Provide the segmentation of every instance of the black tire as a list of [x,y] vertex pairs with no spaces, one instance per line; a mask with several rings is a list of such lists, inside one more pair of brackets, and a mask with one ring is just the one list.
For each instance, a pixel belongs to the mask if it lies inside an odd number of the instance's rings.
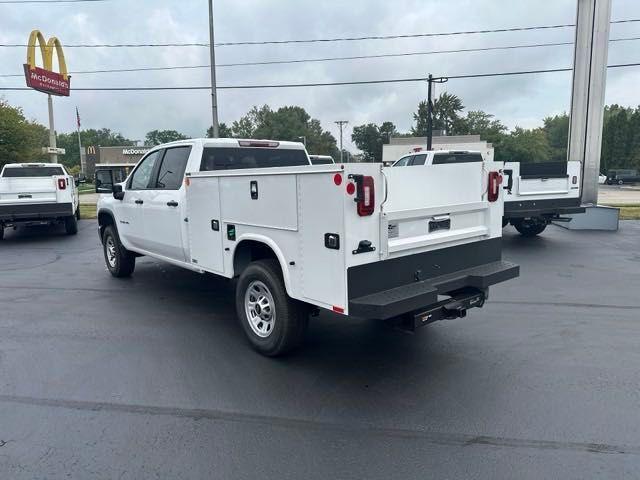
[[78,230],[78,226],[76,216],[72,215],[64,218],[66,219],[64,220],[66,233],[69,235],[73,235],[77,234]]
[[80,214],[80,206],[77,207],[79,208],[77,208],[75,216],[76,216],[76,220],[80,220],[81,219]]
[[512,224],[515,225],[514,226],[519,233],[524,237],[533,237],[543,232],[546,228],[547,224],[543,222],[532,220],[521,220]]
[[617,183],[618,185],[622,185],[624,184],[623,180],[618,180]]
[[[236,305],[237,315],[244,331],[252,347],[260,353],[266,356],[278,356],[290,351],[301,343],[308,325],[309,315],[309,310],[303,303],[293,300],[287,295],[281,270],[278,261],[269,259],[252,262],[242,273],[236,287]],[[250,307],[251,298],[254,298],[255,310]],[[250,320],[248,311],[253,313],[255,321]],[[245,309],[245,297],[247,297],[247,306]]]
[[509,219],[508,219],[504,217],[503,216],[502,223],[502,228],[505,228],[509,223]]
[[113,225],[108,225],[104,231],[102,240],[105,263],[110,273],[115,277],[121,278],[130,276],[133,272],[135,268],[135,258],[134,254],[123,247],[119,239],[117,231]]
[[4,225],[0,224],[0,240],[3,240],[4,236]]

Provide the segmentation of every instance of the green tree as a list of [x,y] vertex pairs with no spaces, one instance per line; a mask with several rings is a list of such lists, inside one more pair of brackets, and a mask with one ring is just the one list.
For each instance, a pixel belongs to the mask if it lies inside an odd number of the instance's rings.
[[145,146],[153,146],[174,141],[188,139],[189,137],[175,130],[152,130],[146,134],[144,142]]
[[17,107],[13,107],[4,100],[0,99],[0,169],[5,163],[25,162],[41,160],[45,160],[47,156],[41,153],[41,148],[48,145],[48,129],[38,123],[29,121],[25,118],[21,108]]
[[[234,136],[231,128],[229,127],[223,122],[224,123],[220,123],[218,128],[219,130],[219,138],[233,138]],[[208,138],[213,138],[213,128],[212,126],[207,129],[206,136]]]
[[544,124],[543,128],[547,137],[551,151],[551,161],[567,161],[568,132],[569,130],[569,117],[565,112],[564,114],[546,117],[543,122]]
[[[83,148],[90,146],[131,146],[136,143],[119,133],[107,128],[101,129],[91,129],[81,130],[80,133]],[[68,133],[59,133],[57,136],[57,146],[65,149],[65,154],[58,157],[60,162],[69,167],[80,164],[77,132],[70,132]]]
[[551,149],[544,130],[542,128],[530,129],[524,129],[517,126],[509,135],[505,136],[500,149],[495,151],[495,159],[498,161],[514,161],[524,163],[542,162],[549,161],[551,157]]
[[382,162],[382,154],[383,144],[389,143],[390,137],[398,134],[396,127],[393,123],[388,121],[379,126],[373,123],[366,124],[354,127],[351,138],[356,145],[363,153],[363,159],[367,162]]
[[[446,131],[448,135],[454,135],[459,134],[459,130],[464,128],[460,114],[464,109],[464,105],[458,96],[445,92],[433,101],[433,129]],[[417,112],[413,114],[415,125],[411,130],[411,133],[416,136],[426,136],[428,128],[428,110],[426,101],[420,101]]]

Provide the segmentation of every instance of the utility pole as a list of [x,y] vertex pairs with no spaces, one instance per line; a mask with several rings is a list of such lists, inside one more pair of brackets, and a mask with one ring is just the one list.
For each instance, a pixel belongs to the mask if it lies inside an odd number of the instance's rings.
[[427,149],[428,151],[432,150],[433,124],[433,83],[446,83],[449,79],[445,77],[433,77],[432,74],[429,74],[428,79],[428,87],[427,110]]
[[335,123],[339,126],[340,130],[340,163],[343,163],[343,127],[348,124],[348,121],[344,120],[339,120],[341,121],[337,121],[333,122]]
[[217,102],[216,79],[215,53],[214,38],[213,7],[213,0],[208,0],[209,8],[209,26],[210,48],[211,87],[212,107],[212,130],[213,138],[219,138],[218,110]]
[[[48,94],[48,105],[49,127],[49,146],[53,149],[57,148],[56,142],[56,138],[54,121],[53,108],[53,103],[51,94]],[[57,153],[55,153],[55,149],[51,151],[54,152],[49,154],[51,163],[58,163]]]

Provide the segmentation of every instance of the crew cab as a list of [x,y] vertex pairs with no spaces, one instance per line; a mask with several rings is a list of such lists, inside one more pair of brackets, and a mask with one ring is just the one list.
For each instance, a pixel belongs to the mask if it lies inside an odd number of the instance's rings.
[[74,235],[78,230],[77,221],[79,217],[79,201],[75,181],[62,164],[42,163],[14,163],[5,165],[0,173],[0,240],[4,235],[4,229],[21,225],[30,225],[54,223],[64,223],[67,234]]
[[[506,178],[505,188],[503,227],[511,223],[522,236],[531,237],[539,234],[553,221],[571,221],[565,215],[585,212],[585,208],[581,206],[580,187],[581,167],[580,162],[549,162],[533,163],[505,162],[504,167],[504,174]],[[428,151],[417,148],[393,163],[393,167],[406,166],[425,166],[449,163],[483,162],[481,151],[458,151],[442,150]]]
[[312,165],[302,143],[266,140],[192,139],[156,146],[143,157],[124,183],[113,186],[113,195],[102,195],[98,203],[98,226],[107,268],[114,277],[130,276],[134,270],[136,257],[146,255],[193,271],[237,279],[235,297],[237,315],[251,345],[262,354],[272,356],[286,352],[301,342],[311,312],[324,309],[346,316],[388,320],[410,330],[440,319],[463,317],[470,308],[481,307],[487,298],[489,286],[517,276],[520,267],[501,259],[502,190],[498,164],[481,162],[432,166],[418,170],[388,168],[371,163]]
[[539,234],[553,221],[571,221],[565,215],[585,212],[585,208],[581,206],[580,186],[581,182],[581,163],[576,161],[525,163],[517,162],[505,162],[504,167],[506,182],[504,225],[512,224],[520,234],[526,237],[531,237]]

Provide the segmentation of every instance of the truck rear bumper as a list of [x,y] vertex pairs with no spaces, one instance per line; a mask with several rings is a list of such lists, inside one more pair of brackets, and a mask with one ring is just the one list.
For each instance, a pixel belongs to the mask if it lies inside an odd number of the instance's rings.
[[534,200],[520,201],[505,201],[504,206],[504,217],[509,219],[514,218],[525,218],[547,216],[559,216],[565,214],[585,213],[585,208],[581,206],[581,198],[559,198],[557,199]]
[[7,223],[19,223],[42,220],[51,220],[68,216],[74,215],[72,203],[48,203],[46,204],[28,204],[0,205],[0,222]]
[[[437,319],[452,316],[463,316],[467,308],[482,305],[486,296],[486,289],[490,286],[517,277],[519,273],[519,266],[501,259],[501,238],[497,238],[398,258],[350,268],[348,274],[349,296],[349,314],[358,317],[384,320],[410,313],[429,320],[419,320],[420,325]],[[452,297],[445,300],[438,300],[443,294]]]

